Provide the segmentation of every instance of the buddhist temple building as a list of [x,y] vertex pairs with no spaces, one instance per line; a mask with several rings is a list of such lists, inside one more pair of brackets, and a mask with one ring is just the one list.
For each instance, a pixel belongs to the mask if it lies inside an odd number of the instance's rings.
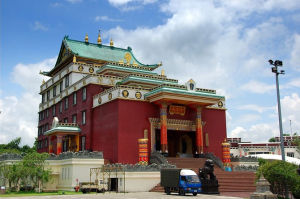
[[[169,78],[163,72],[154,72],[163,64],[145,64],[141,62],[134,56],[133,51],[130,47],[126,49],[115,47],[112,39],[109,45],[104,45],[99,34],[97,43],[91,43],[87,34],[84,41],[72,40],[67,36],[63,39],[56,64],[50,71],[40,73],[51,78],[40,85],[41,102],[39,106],[38,139],[38,152],[45,152],[59,154],[66,151],[102,151],[104,158],[113,163],[137,163],[142,152],[147,157],[153,152],[157,151],[166,156],[175,157],[194,157],[200,154],[211,152],[222,159],[222,143],[226,137],[226,116],[225,97],[218,95],[215,90],[197,87],[196,81],[190,79],[183,85],[179,84],[178,80]],[[139,142],[142,138],[144,150],[139,152]]]

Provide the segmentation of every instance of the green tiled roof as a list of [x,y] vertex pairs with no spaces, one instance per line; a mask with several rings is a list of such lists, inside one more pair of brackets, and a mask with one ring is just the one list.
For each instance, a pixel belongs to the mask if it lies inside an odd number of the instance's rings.
[[158,85],[166,83],[171,84],[177,84],[177,82],[169,81],[167,80],[153,79],[145,77],[127,76],[129,77],[126,77],[123,81],[122,79],[121,84],[131,81],[138,82],[142,82],[154,84],[158,84]]
[[146,70],[139,69],[127,67],[112,65],[109,64],[107,65],[102,66],[99,70],[95,71],[98,73],[102,73],[100,72],[107,69],[113,70],[117,70],[120,71],[129,72],[136,73],[156,75],[156,73]]
[[196,91],[189,91],[185,89],[177,88],[173,88],[169,86],[165,85],[167,86],[161,86],[157,88],[155,88],[151,91],[145,94],[145,97],[147,97],[160,92],[167,92],[183,94],[188,95],[195,96],[199,96],[215,98],[223,99],[225,98],[224,96],[220,96],[212,93],[208,93]]
[[156,64],[152,65],[147,65],[143,64],[136,59],[132,52],[132,49],[129,47],[126,49],[115,47],[98,44],[91,43],[87,43],[82,41],[72,40],[67,37],[65,37],[63,41],[66,47],[70,49],[75,55],[82,57],[100,60],[103,60],[111,62],[118,62],[122,59],[124,63],[127,63],[125,58],[125,54],[129,53],[130,57],[131,57],[130,60],[129,64],[133,64],[135,63],[142,66],[146,66],[152,68],[156,68],[160,65]]
[[81,132],[81,129],[79,127],[75,126],[58,126],[56,127],[51,129],[45,132],[45,135],[47,135],[51,134],[55,132],[79,132],[77,133]]

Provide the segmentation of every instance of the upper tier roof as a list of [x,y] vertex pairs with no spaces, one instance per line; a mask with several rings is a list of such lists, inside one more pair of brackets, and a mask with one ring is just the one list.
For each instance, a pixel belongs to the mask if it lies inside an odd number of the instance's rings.
[[144,64],[137,60],[133,54],[131,48],[129,47],[125,49],[112,46],[108,46],[100,44],[96,44],[88,42],[81,41],[69,39],[68,36],[65,36],[62,42],[62,44],[58,58],[54,68],[49,72],[43,72],[44,75],[52,76],[55,69],[63,62],[68,58],[75,56],[94,60],[99,60],[107,62],[116,62],[116,63],[120,62],[132,65],[145,67],[149,67],[150,70],[154,70],[162,64],[154,64],[150,65]]

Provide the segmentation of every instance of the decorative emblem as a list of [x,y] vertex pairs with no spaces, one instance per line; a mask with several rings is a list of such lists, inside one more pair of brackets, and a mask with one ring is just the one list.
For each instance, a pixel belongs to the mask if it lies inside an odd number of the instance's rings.
[[136,91],[135,96],[137,99],[141,99],[142,95],[141,92],[137,92]]
[[186,111],[186,107],[184,106],[182,106],[170,105],[169,110],[170,115],[176,114],[184,116]]
[[127,98],[129,94],[130,93],[126,90],[123,90],[122,93],[123,97]]
[[94,72],[94,68],[92,67],[90,67],[89,70],[90,73],[93,73]]
[[108,98],[110,101],[112,98],[112,93],[109,93]]
[[125,53],[124,59],[125,58],[127,64],[129,64],[131,60],[131,56],[130,53],[126,52],[128,53]]
[[218,107],[221,108],[223,107],[223,102],[221,101],[218,102]]
[[98,104],[101,104],[102,102],[102,98],[100,96],[98,99]]
[[78,66],[78,71],[82,72],[83,70],[83,66],[81,65]]

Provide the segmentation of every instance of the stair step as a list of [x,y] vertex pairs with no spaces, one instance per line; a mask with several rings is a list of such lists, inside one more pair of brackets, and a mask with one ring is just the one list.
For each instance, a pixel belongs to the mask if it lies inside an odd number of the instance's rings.
[[[255,181],[255,177],[256,177],[254,172],[246,172],[242,171],[236,172],[227,172],[215,165],[214,172],[215,175],[219,182],[219,190],[221,193],[224,192],[253,192],[256,190]],[[167,159],[170,164],[174,164],[178,168],[184,168],[191,169],[198,173],[199,169],[199,168],[203,168],[204,165],[206,160],[205,158],[180,158],[168,157]],[[160,192],[164,192],[164,188],[160,186],[160,184],[156,185],[151,191]]]

